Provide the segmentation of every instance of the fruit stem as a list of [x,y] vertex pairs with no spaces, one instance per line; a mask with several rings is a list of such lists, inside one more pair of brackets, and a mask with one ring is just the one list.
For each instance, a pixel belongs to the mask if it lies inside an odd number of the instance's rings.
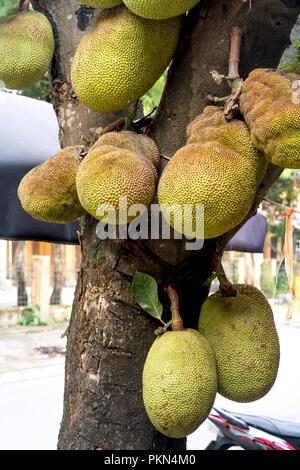
[[148,115],[135,121],[133,121],[133,120],[136,115],[138,103],[138,100],[135,104],[134,109],[131,114],[127,117],[122,117],[115,121],[110,124],[104,128],[100,130],[97,134],[98,138],[109,132],[118,131],[120,131],[125,125],[125,130],[129,125],[129,127],[133,126],[139,128],[144,127],[149,124],[152,120],[151,115],[157,107],[153,108],[152,112]]
[[172,331],[180,331],[184,330],[183,323],[182,319],[179,313],[179,302],[178,295],[175,289],[170,286],[166,287],[165,289],[169,297],[171,304],[171,311],[173,316],[172,327]]
[[125,117],[123,117],[119,119],[110,124],[103,129],[98,133],[98,138],[109,132],[120,130],[124,125],[125,123]]
[[237,291],[234,287],[233,285],[228,279],[222,265],[220,257],[218,255],[214,254],[211,264],[216,274],[220,284],[220,290],[224,296],[230,297],[234,297],[237,295]]
[[232,85],[232,91],[237,89],[239,85],[235,81],[239,82],[240,78],[239,73],[239,66],[241,47],[243,35],[243,31],[238,27],[234,27],[231,32],[230,39],[230,49],[229,66],[228,75],[232,82],[231,87]]
[[30,1],[31,0],[19,0],[19,3],[18,8],[20,12],[25,11],[29,11]]
[[228,82],[231,88],[231,94],[227,100],[224,112],[227,117],[232,110],[236,103],[242,90],[243,81],[239,75],[239,63],[240,59],[241,47],[243,36],[243,32],[239,27],[234,27],[231,32],[230,39],[230,55],[229,59]]

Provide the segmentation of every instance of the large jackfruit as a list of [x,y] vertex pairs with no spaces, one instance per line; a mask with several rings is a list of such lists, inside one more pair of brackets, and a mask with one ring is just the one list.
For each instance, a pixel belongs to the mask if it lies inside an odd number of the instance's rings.
[[106,134],[96,142],[82,162],[76,176],[78,195],[82,206],[95,218],[101,220],[105,219],[109,224],[127,224],[138,216],[134,210],[131,215],[129,211],[130,206],[138,204],[143,205],[142,212],[150,205],[155,195],[156,183],[158,177],[156,168],[159,152],[155,143],[148,137],[125,131],[120,133],[114,132]]
[[198,328],[200,333],[207,338],[214,352],[217,364],[218,386],[218,392],[226,398],[239,402],[250,402],[261,398],[267,394],[275,382],[279,366],[280,352],[279,341],[271,307],[262,293],[255,286],[241,285],[235,285],[239,295],[235,297],[224,297],[220,291],[209,296],[203,304],[201,310]]
[[182,14],[186,12],[196,5],[200,0],[174,0],[170,1],[162,0],[124,0],[125,5],[135,14],[145,18],[152,19],[164,19],[174,17]]
[[[266,167],[266,161],[262,154],[253,148],[247,127],[242,121],[236,120],[227,122],[222,111],[214,106],[209,106],[188,126],[187,133],[188,137],[187,145],[179,149],[165,167],[158,186],[158,198],[161,210],[164,216],[173,228],[182,233],[193,238],[202,238],[201,228],[204,222],[204,239],[213,238],[223,234],[243,221],[250,209],[257,189],[264,175]],[[204,217],[201,211],[197,212],[197,205],[204,205]]]
[[78,0],[80,3],[91,7],[98,8],[111,8],[119,5],[123,3],[123,1],[121,0]]
[[24,210],[34,218],[42,221],[56,223],[67,223],[86,214],[79,201],[77,194],[75,177],[80,163],[79,154],[83,147],[79,146],[65,148],[49,159],[31,170],[24,176],[19,185],[18,190],[18,196]]
[[0,81],[4,82],[5,87],[11,89],[20,90],[34,86],[44,75],[49,68],[53,57],[55,44],[51,25],[45,15],[35,11],[30,11],[10,15],[0,19]]
[[240,108],[246,122],[249,127],[251,134],[251,138],[254,146],[264,152],[267,160],[274,164],[283,168],[300,168],[300,106],[299,101],[294,84],[300,83],[300,76],[296,74],[269,69],[256,69],[250,73],[244,83],[240,100]]
[[74,90],[79,100],[89,108],[99,112],[111,112],[126,108],[142,96],[152,87],[164,71],[171,60],[177,44],[182,24],[182,16],[165,20],[148,20],[135,15],[124,5],[115,8],[101,11],[97,17],[92,27],[81,41],[75,54],[71,69],[71,79]]
[[207,417],[213,405],[217,390],[217,379],[215,358],[211,346],[204,336],[194,329],[186,329],[182,331],[169,331],[156,339],[148,352],[143,371],[143,399],[145,408],[149,418],[155,428],[168,437],[175,438],[185,437],[195,431]]

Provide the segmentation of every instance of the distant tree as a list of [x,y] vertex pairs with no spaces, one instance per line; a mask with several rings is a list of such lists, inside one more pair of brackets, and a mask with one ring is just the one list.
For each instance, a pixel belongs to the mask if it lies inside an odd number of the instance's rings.
[[17,306],[23,306],[28,305],[28,297],[26,289],[26,282],[24,270],[25,260],[26,249],[27,243],[26,241],[18,241],[14,256],[15,276],[17,287]]

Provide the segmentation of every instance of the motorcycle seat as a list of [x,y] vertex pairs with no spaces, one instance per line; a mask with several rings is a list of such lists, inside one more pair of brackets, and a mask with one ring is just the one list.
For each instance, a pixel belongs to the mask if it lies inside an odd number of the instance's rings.
[[236,417],[246,422],[250,426],[257,428],[269,433],[274,434],[278,436],[285,436],[289,437],[300,438],[300,423],[285,421],[271,418],[263,416],[258,416],[239,413],[231,413],[227,411],[227,413],[231,414]]

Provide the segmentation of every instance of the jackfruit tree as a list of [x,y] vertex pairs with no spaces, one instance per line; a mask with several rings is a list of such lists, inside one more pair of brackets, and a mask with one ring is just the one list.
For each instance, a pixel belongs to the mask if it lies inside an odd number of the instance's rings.
[[[231,31],[237,26],[244,34],[240,50],[239,74],[245,80],[251,71],[258,68],[276,69],[288,43],[291,31],[300,13],[299,0],[218,0],[155,2],[163,4],[178,4],[180,17],[161,19],[137,19],[134,34],[130,20],[135,14],[130,8],[143,6],[143,1],[105,2],[68,0],[31,0],[33,8],[47,17],[54,32],[55,50],[49,73],[53,105],[59,122],[61,148],[88,146],[108,126],[115,122],[114,131],[131,129],[133,107],[138,110],[132,125],[139,123],[158,147],[161,157],[158,166],[154,150],[150,159],[145,150],[140,154],[141,143],[132,151],[132,140],[120,147],[115,140],[105,139],[91,151],[77,178],[78,191],[88,211],[90,206],[87,202],[96,187],[95,193],[110,202],[110,185],[114,191],[135,180],[130,175],[131,162],[137,179],[135,196],[148,204],[156,180],[155,173],[160,177],[174,154],[180,151],[182,168],[206,154],[208,146],[201,141],[209,139],[209,145],[214,146],[221,186],[225,185],[224,176],[230,178],[234,217],[229,215],[220,230],[210,232],[200,250],[186,250],[186,240],[178,239],[120,237],[99,239],[97,229],[99,221],[92,213],[81,217],[81,231],[79,235],[82,258],[67,336],[64,406],[58,441],[58,449],[93,450],[185,450],[186,443],[185,431],[163,434],[164,426],[153,425],[145,409],[142,396],[142,375],[147,355],[154,342],[157,320],[147,315],[132,295],[132,282],[136,272],[148,273],[156,279],[163,308],[169,310],[169,298],[164,288],[172,284],[178,293],[180,310],[186,331],[197,330],[200,310],[209,293],[209,288],[205,282],[214,273],[212,260],[215,255],[221,258],[229,240],[256,211],[261,199],[284,169],[265,159],[260,149],[254,150],[245,136],[248,159],[247,168],[243,162],[245,156],[239,147],[246,125],[241,122],[230,124],[219,142],[214,126],[203,127],[199,119],[207,105],[207,95],[222,97],[229,95],[227,80],[217,80],[216,75],[227,76]],[[137,99],[150,88],[170,64],[165,90],[155,116],[143,117]],[[195,175],[204,190],[204,201],[209,201],[208,191],[212,191],[215,201],[219,187],[209,186],[214,172],[209,169]],[[188,341],[200,341],[211,368],[213,363],[205,341],[198,332]],[[197,117],[197,124],[188,136],[192,141],[187,143],[187,128]],[[103,39],[99,43],[93,37],[94,28],[99,28]],[[210,406],[216,390],[214,382],[206,407]],[[233,167],[227,176],[226,151]],[[183,190],[182,175],[178,175],[178,191]],[[166,188],[165,195],[170,197],[173,178],[169,178],[170,188]],[[118,153],[121,162],[128,162],[124,167],[115,160]],[[100,11],[91,6],[101,4],[105,9]],[[193,381],[191,372],[186,370],[187,380]],[[186,192],[193,186],[185,180]],[[219,196],[225,201],[230,192]],[[194,426],[203,419],[196,416]],[[106,9],[104,3],[117,5]],[[182,5],[192,9],[186,14]],[[218,216],[216,204],[211,210]],[[252,181],[250,190],[246,173]],[[147,187],[141,188],[142,177]],[[103,181],[107,170],[107,186]],[[190,151],[192,146],[195,150],[195,157]],[[224,210],[232,209],[225,203]],[[126,34],[122,36],[122,25]]]

